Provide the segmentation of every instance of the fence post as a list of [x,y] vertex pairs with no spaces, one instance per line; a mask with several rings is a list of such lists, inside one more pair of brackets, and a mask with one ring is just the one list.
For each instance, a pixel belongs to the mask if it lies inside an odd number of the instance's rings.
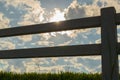
[[102,76],[103,80],[119,80],[119,76],[118,61],[117,46],[117,28],[115,22],[116,11],[115,10],[113,7],[108,7],[110,8],[105,8],[101,9],[101,40],[102,44],[101,42],[102,46]]

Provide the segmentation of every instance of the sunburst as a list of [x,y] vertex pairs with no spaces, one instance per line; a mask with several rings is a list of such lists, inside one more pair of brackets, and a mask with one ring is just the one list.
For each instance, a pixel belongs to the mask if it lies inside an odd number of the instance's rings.
[[55,9],[55,12],[51,17],[49,21],[52,22],[58,22],[66,20],[64,16],[64,12],[62,12],[58,9]]

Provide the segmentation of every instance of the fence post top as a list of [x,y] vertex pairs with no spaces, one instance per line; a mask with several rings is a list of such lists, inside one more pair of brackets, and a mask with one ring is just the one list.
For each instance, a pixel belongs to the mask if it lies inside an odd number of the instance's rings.
[[105,10],[109,11],[113,10],[112,11],[114,10],[116,13],[115,7],[103,7],[105,8],[101,8],[101,12]]
[[109,7],[105,7],[101,9],[115,9],[115,7],[113,6]]

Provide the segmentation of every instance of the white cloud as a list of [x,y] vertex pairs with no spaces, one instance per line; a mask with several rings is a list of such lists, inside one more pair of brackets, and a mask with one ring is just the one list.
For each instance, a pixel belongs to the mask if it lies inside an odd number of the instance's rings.
[[25,1],[21,0],[3,0],[5,1],[2,1],[6,3],[6,7],[10,7],[8,6],[10,5],[21,10],[24,10],[28,12],[24,15],[23,14],[23,18],[21,22],[18,22],[19,25],[29,25],[42,22],[44,19],[43,14],[44,16],[44,10],[41,6],[40,1],[34,0],[23,0]]
[[54,8],[54,12],[51,12],[51,16],[50,17],[49,22],[58,22],[59,24],[59,21],[63,21],[66,20],[64,16],[64,12],[63,12],[59,9],[58,8]]
[[17,25],[22,25],[20,26],[27,25],[31,25],[36,24],[34,22],[25,20],[17,23],[19,24]]
[[[59,67],[58,65],[56,66],[57,65],[49,66],[43,66],[41,65],[48,64],[46,65],[52,64],[56,64],[56,60],[57,62],[58,58],[51,58],[51,61],[47,61],[47,59],[45,58],[34,58],[36,59],[31,59],[31,61],[26,62],[24,61],[23,63],[26,69],[26,72],[52,72],[56,71],[57,73],[59,69],[60,70],[64,70],[63,69],[60,64]],[[53,70],[54,70],[54,71],[53,71]]]
[[0,29],[7,28],[9,27],[10,20],[2,13],[0,11]]
[[80,18],[85,16],[85,11],[84,7],[79,5],[77,1],[78,0],[74,0],[68,7],[69,8],[65,9],[65,17],[68,19]]
[[[66,19],[73,19],[86,17],[91,16],[95,16],[100,14],[100,8],[101,7],[97,6],[97,4],[92,5],[94,4],[89,5],[83,4],[85,5],[80,5],[77,0],[75,0],[65,9],[64,10],[64,11]],[[87,33],[91,31],[91,29],[78,29],[80,30],[74,30],[69,32],[72,33],[67,35],[72,38],[73,38],[77,37],[78,33],[86,32]],[[86,36],[82,36],[86,38],[88,37]]]
[[32,35],[24,35],[22,36],[18,36],[18,40],[19,39],[25,42],[32,41]]
[[[18,61],[19,60],[9,60],[3,59],[5,60],[0,60],[0,70],[3,71],[13,72],[20,73],[26,71],[22,69],[24,69],[24,66],[21,65]],[[18,65],[18,63],[19,63],[19,64]]]
[[51,34],[49,33],[45,33],[43,34],[39,34],[39,35],[42,41],[43,40],[47,40],[51,38]]
[[47,46],[54,46],[54,42],[50,41],[38,41],[37,43],[38,45]]
[[100,44],[101,43],[101,39],[97,39],[95,42],[96,44]]
[[14,64],[13,66],[12,64],[10,67],[9,65],[10,71],[11,72],[21,73],[21,70],[19,68],[15,68]]
[[56,64],[56,61],[60,60],[58,59],[60,58],[51,58],[51,62],[54,64]]
[[116,8],[117,12],[120,12],[120,4],[119,0],[108,0],[110,1],[106,0],[96,0],[96,4],[97,2],[101,2],[102,3],[102,7],[112,7],[110,6],[115,7],[115,10]]
[[3,48],[8,49],[15,49],[15,44],[9,41],[0,41],[0,49],[5,49]]
[[96,34],[100,35],[101,33],[101,28],[97,28],[96,30]]
[[[116,8],[117,12],[119,12],[120,10],[120,4],[119,0],[108,0],[110,1],[106,0],[94,0],[93,3],[94,4],[88,4],[90,5],[82,4],[81,6],[77,0],[74,0],[65,10],[65,14],[67,18],[67,19],[71,19],[84,17],[89,16],[95,16],[100,15],[100,9],[104,7],[111,7],[112,6]],[[100,5],[101,3],[101,7]]]
[[[43,16],[44,14],[44,10],[41,6],[40,1],[34,0],[5,0],[1,2],[5,2],[6,7],[12,6],[21,10],[25,10],[27,12],[23,15],[22,16],[21,21],[17,22],[19,26],[28,25],[36,24],[39,23],[43,22],[44,18]],[[32,35],[29,35],[25,36],[20,36],[17,38],[25,42],[33,40],[32,39]],[[5,17],[5,19],[3,23],[3,20],[0,26],[2,25],[2,26],[6,27],[5,23],[6,24],[10,23],[9,22]],[[0,15],[0,17],[2,16],[4,15]],[[7,21],[6,23],[5,21],[6,21]]]
[[58,45],[59,46],[64,46],[68,45],[73,41],[71,40],[69,41],[68,41]]
[[[64,61],[68,63],[66,66],[67,68],[71,68],[68,71],[75,71],[73,70],[75,68],[75,69],[78,69],[78,72],[87,72],[88,73],[92,72],[93,73],[93,72],[100,72],[100,69],[101,69],[101,64],[98,65],[98,63],[96,63],[98,61],[102,58],[100,56],[85,56],[83,57],[83,56],[82,57],[74,57],[74,58],[73,57],[67,57],[67,58],[64,58]],[[90,62],[93,61],[93,64]],[[96,61],[96,62],[95,61]],[[91,65],[92,64],[92,65]]]
[[118,35],[118,42],[120,42],[120,33],[116,34]]
[[[23,16],[24,20],[22,21],[29,21],[30,20],[32,22],[37,23],[41,23],[44,19],[43,14],[44,16],[44,10],[41,6],[40,2],[35,0],[30,1],[28,0],[23,4],[25,4],[31,8],[27,8],[28,12],[28,13]],[[26,25],[27,25],[27,24],[26,23]]]
[[91,16],[95,16],[100,15],[100,8],[97,4],[97,1],[90,5],[82,4],[84,5],[79,4],[77,0],[75,0],[64,10],[65,12],[65,16],[67,19],[71,19],[82,18]]
[[34,62],[27,62],[23,61],[23,64],[25,68],[25,72],[35,72],[36,71],[35,66],[33,63]]
[[85,59],[97,60],[101,60],[101,56],[85,56],[80,58]]
[[36,63],[43,64],[50,64],[49,61],[48,62],[46,58],[35,58],[37,59],[32,59],[33,63],[34,61],[36,65]]
[[71,38],[73,38],[77,37],[77,33],[79,33],[79,30],[73,30],[69,31],[65,31],[57,32],[57,33],[62,35],[66,35]]
[[44,72],[53,73],[57,73],[61,71],[65,71],[64,68],[64,66],[60,65],[55,65],[57,66],[52,66],[48,67],[50,66],[46,67],[40,66],[40,72]]
[[1,71],[5,71],[7,69],[9,65],[7,61],[5,60],[0,60],[0,69]]

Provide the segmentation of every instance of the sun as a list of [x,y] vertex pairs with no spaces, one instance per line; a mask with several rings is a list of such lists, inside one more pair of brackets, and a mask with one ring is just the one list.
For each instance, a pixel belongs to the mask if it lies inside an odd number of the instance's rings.
[[[49,22],[56,22],[59,26],[60,24],[59,25],[60,21],[62,21],[66,20],[65,15],[64,17],[64,12],[61,12],[60,9],[55,8],[53,14],[52,12],[52,16],[49,18]],[[65,34],[69,36],[70,35],[72,34],[72,31],[62,31],[58,32],[52,32],[50,33],[52,37],[53,35],[54,37],[58,35],[57,34],[65,35]]]
[[51,16],[49,21],[52,22],[58,22],[66,20],[64,16],[64,12],[62,12],[58,9],[55,9],[55,11],[53,15]]

